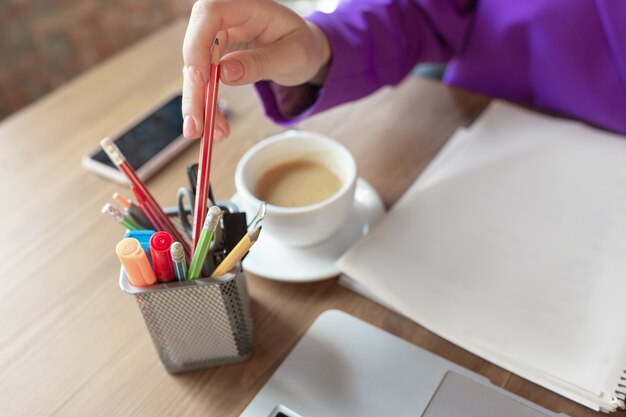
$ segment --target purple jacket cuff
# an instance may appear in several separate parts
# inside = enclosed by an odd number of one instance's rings
[[[327,36],[332,52],[332,58],[324,84],[317,93],[317,97],[311,97],[312,106],[294,118],[285,117],[280,111],[269,81],[256,82],[256,87],[269,118],[280,125],[289,125],[335,106],[367,96],[383,86],[397,84],[420,62],[446,62],[462,45],[473,11],[472,0],[355,0],[341,3],[335,12],[330,14],[315,12],[307,18],[318,26]]]

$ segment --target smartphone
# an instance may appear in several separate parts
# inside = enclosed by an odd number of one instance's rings
[[[141,179],[145,181],[154,174],[168,162],[192,143],[192,140],[186,139],[182,136],[181,95],[177,96],[157,105],[133,123],[127,128],[121,129],[121,133],[111,137]],[[82,164],[86,169],[122,184],[127,184],[127,179],[115,166],[103,150],[100,147],[82,157]]]

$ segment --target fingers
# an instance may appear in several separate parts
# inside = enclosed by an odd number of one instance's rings
[[[183,136],[190,139],[195,139],[201,137],[204,127],[204,95],[206,86],[204,81],[204,77],[198,69],[194,67],[187,67],[183,69],[183,94],[182,103],[183,125]],[[218,111],[216,115],[214,133],[214,139],[220,141],[224,139],[229,135],[230,129],[229,125],[223,114]],[[199,104],[194,107],[194,103]]]
[[[183,67],[182,111],[183,121],[183,133],[184,137],[192,139],[197,138],[201,135],[204,122],[203,106],[205,85],[204,77],[201,71],[195,66]]]
[[[214,140],[219,141],[217,142],[227,139],[230,133],[230,127],[228,121],[220,111],[216,112],[216,116],[214,128]],[[202,134],[203,127],[201,124],[199,127],[199,133],[195,133],[195,129],[193,133],[190,133],[185,131],[186,128],[184,124],[183,129],[183,135],[187,138],[194,139],[198,139]],[[195,124],[191,127],[196,128],[195,122],[191,122]],[[184,123],[187,122],[186,118]]]
[[[217,141],[223,141],[229,136],[230,132],[230,127],[228,122],[224,115],[220,112],[216,112],[215,126],[214,133],[214,139]]]
[[[241,85],[267,79],[286,86],[299,85],[311,80],[318,72],[324,62],[328,61],[330,54],[328,42],[321,31],[289,9],[272,0],[197,0],[193,7],[183,45],[184,72],[182,114],[184,136],[190,138],[200,137],[204,126],[204,101],[205,87],[209,75],[211,48],[215,38],[219,38],[222,55],[221,66],[222,82],[232,85]],[[216,117],[215,138],[219,140],[228,136],[229,128],[225,118],[221,115]],[[226,53],[237,48],[253,48]]]
[[[239,26],[247,22],[250,18],[250,9],[241,4],[241,2],[225,0],[198,0],[193,6],[183,44],[183,58],[185,66],[195,66],[200,69],[206,77],[210,62],[210,48],[219,32],[229,28]],[[222,45],[223,49],[228,45]],[[221,43],[225,39],[220,39]]]
[[[301,78],[303,83],[307,77],[299,77],[300,74],[295,74],[303,65],[306,60],[304,51],[297,43],[287,40],[281,40],[265,47],[241,51],[236,51],[226,55],[222,60],[221,65],[222,81],[230,85],[241,85],[253,83],[265,79],[270,79],[288,85],[297,85]]]
[[[184,61],[182,99],[183,135],[188,138],[198,138],[202,133],[204,122],[204,103],[205,85],[208,79],[210,63],[211,46],[218,35],[224,49],[228,47],[228,34],[223,29],[243,24],[249,17],[245,7],[241,7],[240,2],[227,0],[198,0],[193,6],[183,45],[183,57]],[[227,124],[223,118],[224,131],[228,131]]]
[[[267,45],[253,49],[232,52],[224,56],[221,61],[222,82],[231,85],[242,85],[256,82],[262,80],[270,80],[285,86],[293,86],[305,83],[313,78],[330,57],[330,48],[324,35],[316,32],[308,25],[304,24],[297,29],[278,40]]]

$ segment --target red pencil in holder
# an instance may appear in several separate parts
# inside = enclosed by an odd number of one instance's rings
[[[168,232],[173,238],[182,243],[186,256],[189,260],[191,256],[191,250],[188,243],[175,227],[151,193],[137,175],[117,146],[113,142],[110,138],[104,138],[100,143],[102,147],[112,161],[117,167],[127,178],[131,186],[131,189],[144,213],[157,230],[162,230]]]

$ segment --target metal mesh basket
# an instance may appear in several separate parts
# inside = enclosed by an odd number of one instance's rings
[[[252,323],[249,307],[249,302],[244,275],[240,265],[232,272],[221,277],[168,283],[139,288],[130,285],[122,268],[120,276],[120,286],[123,291],[135,296],[156,350],[165,368],[173,373],[240,362],[250,357],[252,353]]]

